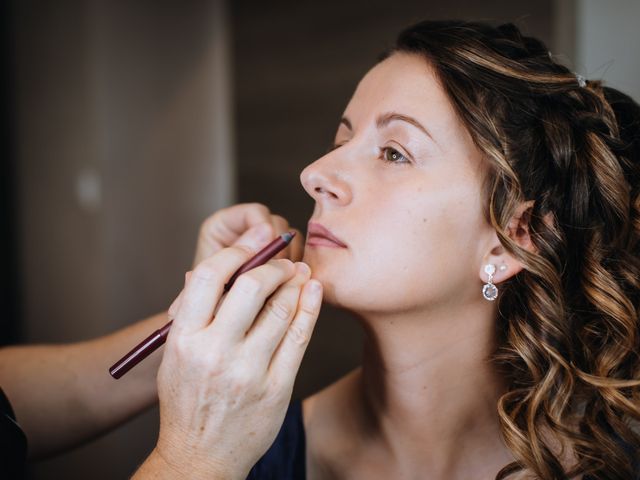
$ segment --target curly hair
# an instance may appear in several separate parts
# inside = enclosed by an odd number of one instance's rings
[[[640,418],[640,164],[640,107],[629,97],[596,81],[584,81],[555,60],[541,41],[524,35],[512,24],[497,26],[459,21],[425,21],[402,31],[392,51],[416,54],[428,61],[487,164],[484,186],[486,219],[495,229],[504,248],[524,265],[523,270],[502,285],[497,323],[498,347],[492,359],[509,386],[497,404],[503,438],[517,460],[501,469],[496,478],[503,479],[518,471],[545,479],[567,479],[583,474],[595,479],[632,479],[640,468],[640,435],[636,423]],[[534,252],[521,248],[507,235],[507,227],[519,203],[530,200],[534,201],[526,217]]]

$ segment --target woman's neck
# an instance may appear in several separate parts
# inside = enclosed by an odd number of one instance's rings
[[[481,317],[475,305],[473,317],[465,311],[395,316],[397,317],[360,316],[365,328],[365,341],[362,366],[356,383],[363,408],[359,422],[365,439],[373,439],[384,451],[388,451],[400,470],[411,472],[419,471],[431,478],[455,478],[461,474],[460,465],[474,466],[474,474],[465,478],[483,478],[477,468],[487,468],[487,478],[512,460],[501,440],[496,405],[504,386],[489,360],[495,346],[493,309],[484,305]]]

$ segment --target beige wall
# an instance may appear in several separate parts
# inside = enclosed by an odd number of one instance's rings
[[[165,1],[114,2],[105,0],[51,2],[24,0],[16,2],[17,94],[17,142],[24,306],[24,338],[30,342],[64,342],[94,337],[166,308],[179,289],[192,258],[199,222],[211,212],[232,202],[235,195],[227,21],[222,1],[183,2]],[[105,479],[126,478],[154,443],[157,427],[157,414],[154,410],[118,431],[68,455],[35,466],[33,479],[79,478]]]
[[[596,0],[576,0],[576,70],[588,79],[601,79],[608,85],[619,89],[640,102],[640,56],[638,50],[640,46],[640,30],[637,23],[640,18],[640,2],[636,0],[613,0],[608,2]]]

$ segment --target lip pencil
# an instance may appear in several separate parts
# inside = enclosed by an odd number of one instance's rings
[[[109,368],[109,372],[113,378],[119,379],[136,365],[165,343],[173,321],[170,321],[161,328],[155,331]],[[224,285],[223,294],[229,291],[236,279],[243,273],[256,267],[264,264],[289,244],[295,235],[294,230],[280,235],[261,250],[253,257],[242,265],[232,276],[228,282]]]

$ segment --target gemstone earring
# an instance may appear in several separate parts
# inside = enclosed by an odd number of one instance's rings
[[[498,294],[498,289],[493,283],[493,276],[496,270],[495,265],[491,264],[487,264],[484,268],[484,272],[488,274],[488,282],[483,286],[482,293],[485,299],[489,301],[493,301],[497,298]]]

